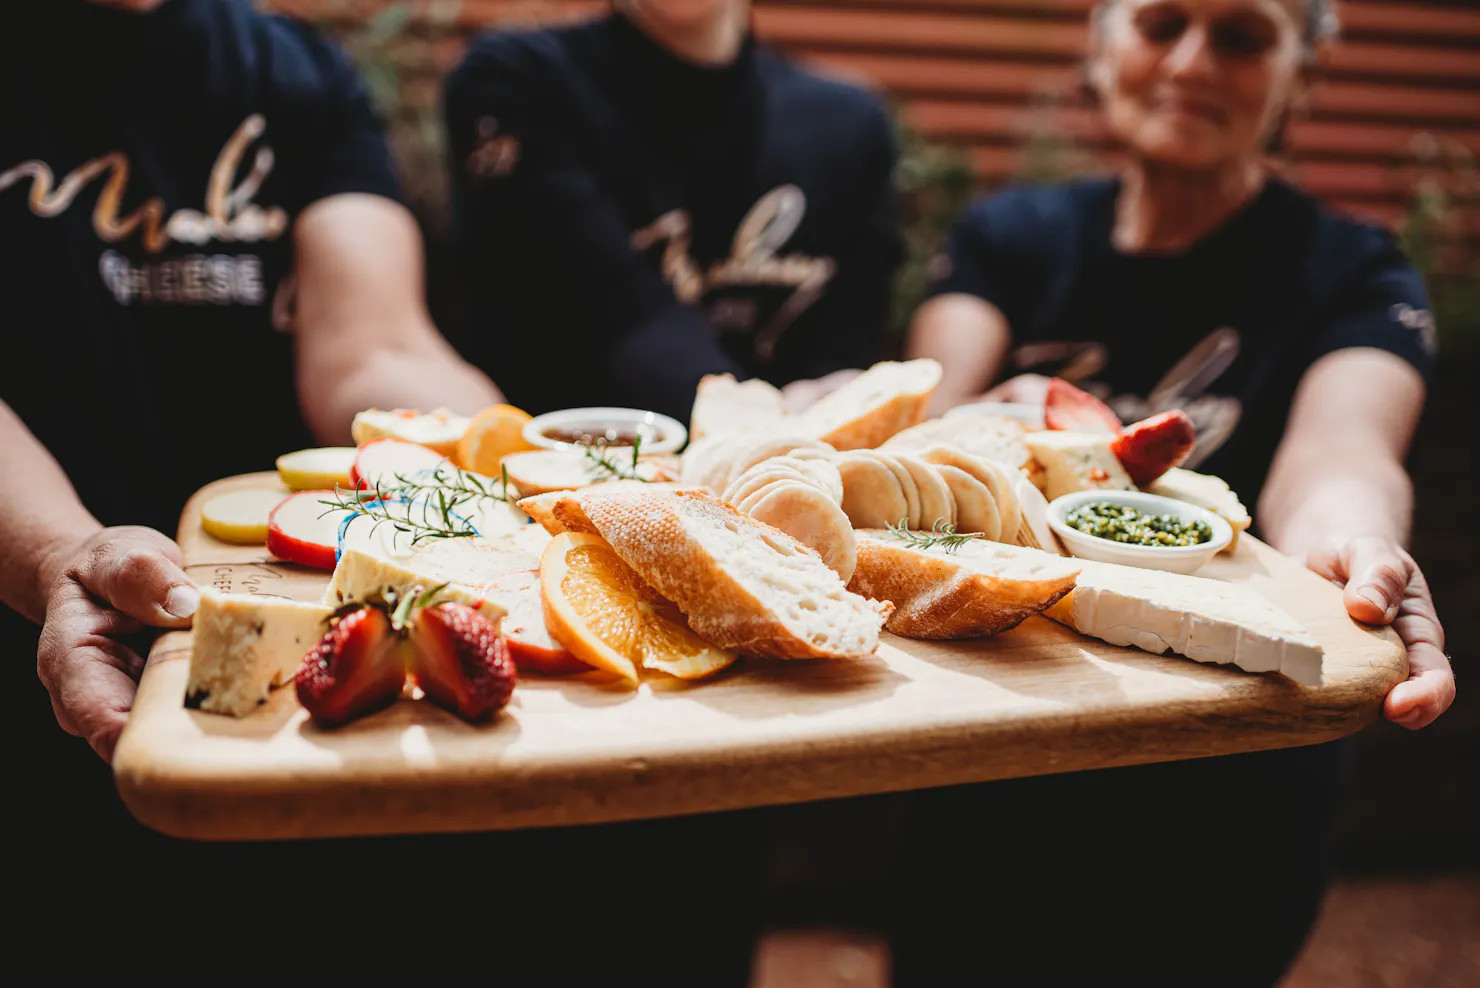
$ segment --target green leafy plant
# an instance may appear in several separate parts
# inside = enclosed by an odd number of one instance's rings
[[[1467,234],[1467,222],[1480,204],[1480,164],[1469,149],[1456,140],[1427,132],[1416,133],[1409,144],[1409,159],[1400,168],[1400,179],[1409,191],[1409,203],[1398,230],[1403,247],[1416,267],[1423,273],[1431,295],[1436,327],[1443,342],[1472,346],[1480,343],[1480,252]]]
[[[928,142],[909,125],[907,115],[895,109],[894,119],[900,155],[895,174],[895,184],[902,200],[902,236],[906,253],[894,281],[892,305],[892,328],[897,340],[903,333],[933,279],[936,259],[942,255],[950,229],[972,200],[974,176],[969,154],[960,148]]]

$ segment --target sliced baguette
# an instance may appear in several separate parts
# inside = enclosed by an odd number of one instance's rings
[[[578,489],[611,476],[590,457],[581,453],[558,450],[538,450],[509,454],[501,460],[509,480],[522,496],[527,497],[556,491]],[[614,447],[605,452],[606,458],[623,470],[631,468],[631,449]],[[646,480],[656,480],[660,471],[651,462],[639,461],[636,467],[637,475]]]
[[[944,445],[959,449],[971,455],[995,461],[1010,467],[1031,471],[1036,465],[1025,441],[1028,431],[1022,422],[1005,417],[955,416],[923,422],[891,437],[882,447],[886,450],[899,449],[921,451]]]
[[[628,565],[685,613],[693,630],[712,643],[753,655],[781,658],[851,658],[867,656],[876,650],[880,628],[892,607],[854,595],[816,553],[785,533],[742,515],[713,496],[697,491],[591,491],[578,496],[586,517]]]
[[[853,575],[856,563],[855,533],[850,521],[838,503],[825,492],[811,484],[792,481],[780,481],[744,511],[753,519],[783,531],[819,554],[825,564],[846,583]]]
[[[994,634],[1014,627],[1028,617],[1039,614],[1074,589],[1079,562],[1035,550],[976,538],[950,551],[940,547],[918,549],[903,543],[882,530],[857,531],[857,565],[849,588],[860,595],[891,601],[896,607],[887,624],[890,631],[907,637],[937,639],[969,638]]]
[[[919,359],[902,362],[884,362],[876,364],[854,379],[821,399],[800,414],[789,417],[790,425],[840,450],[877,447],[892,436],[924,420],[927,404],[941,378],[942,368],[933,359]]]
[[[569,490],[558,490],[521,498],[517,503],[517,507],[552,536],[568,531],[574,531],[594,534],[594,530],[580,513],[578,501],[572,500],[572,506],[561,510],[559,504],[577,492]],[[691,489],[680,483],[657,482],[648,483],[632,480],[615,480],[587,486],[608,490],[634,489],[671,490]]]
[[[786,412],[781,391],[763,380],[755,379],[739,382],[731,374],[705,375],[700,382],[691,413],[689,435],[691,442],[708,436],[747,430],[768,422],[780,420]]]

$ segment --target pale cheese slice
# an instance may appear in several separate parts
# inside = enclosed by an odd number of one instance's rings
[[[1050,501],[1065,494],[1085,490],[1103,489],[1112,490],[1136,490],[1135,486],[1111,448],[1111,436],[1051,430],[1029,433],[1025,438],[1028,448],[1044,470],[1043,492]]]
[[[332,607],[383,598],[388,589],[399,597],[430,589],[443,583],[447,584],[441,592],[443,597],[477,609],[486,618],[496,624],[504,615],[504,607],[485,597],[476,587],[457,582],[448,582],[446,570],[442,570],[436,575],[412,569],[412,562],[405,565],[380,558],[357,549],[347,549],[340,557],[324,597],[324,603]],[[476,579],[478,574],[470,573],[469,578]]]
[[[1202,663],[1231,664],[1251,673],[1278,672],[1302,684],[1315,687],[1321,683],[1322,646],[1292,617],[1249,588],[1205,578],[1078,559],[1081,570],[1074,590],[1044,613],[1086,635],[1120,646],[1132,646],[1157,655],[1170,651]]]
[[[327,631],[331,607],[281,598],[244,594],[225,594],[203,586],[195,617],[186,703],[207,711],[241,717],[266,701],[272,689],[291,680],[303,659]]]
[[[1225,481],[1217,477],[1179,468],[1172,468],[1155,481],[1147,490],[1152,493],[1180,500],[1213,512],[1228,521],[1233,531],[1233,538],[1223,552],[1230,552],[1235,548],[1239,534],[1251,526],[1251,518],[1247,509]]]

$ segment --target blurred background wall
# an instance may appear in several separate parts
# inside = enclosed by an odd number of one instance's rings
[[[1459,704],[1434,727],[1415,735],[1383,724],[1360,735],[1361,758],[1344,816],[1343,865],[1348,870],[1450,871],[1480,864],[1480,688],[1470,672],[1480,663],[1480,575],[1480,475],[1476,469],[1480,414],[1480,5],[1474,0],[1354,0],[1340,4],[1343,38],[1330,53],[1311,113],[1291,122],[1280,169],[1336,207],[1393,228],[1428,277],[1444,352],[1411,464],[1418,497],[1413,552],[1429,574],[1461,683]],[[896,288],[900,326],[923,288],[923,266],[957,213],[975,195],[1008,180],[1047,181],[1114,166],[1115,154],[1077,94],[1090,0],[757,0],[754,19],[759,37],[817,66],[878,89],[897,106],[904,152],[898,179],[907,197],[910,258]],[[457,61],[469,35],[481,30],[558,22],[600,13],[603,0],[270,0],[264,4],[317,22],[348,47],[387,120],[409,196],[427,233],[434,315],[454,339],[463,330],[448,234],[444,147],[438,108],[441,75]]]

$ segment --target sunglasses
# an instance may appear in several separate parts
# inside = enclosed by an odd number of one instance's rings
[[[1208,45],[1218,57],[1231,59],[1249,59],[1261,56],[1276,46],[1280,40],[1278,26],[1266,17],[1253,12],[1236,14],[1214,19],[1207,26]],[[1168,7],[1144,8],[1134,16],[1135,28],[1145,40],[1155,45],[1172,45],[1178,42],[1192,25],[1192,19],[1186,12]]]

